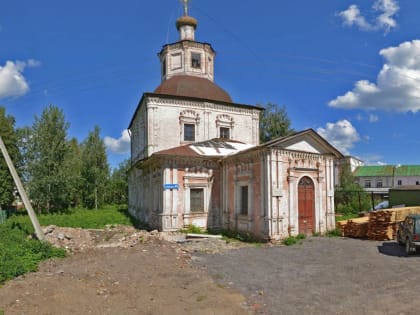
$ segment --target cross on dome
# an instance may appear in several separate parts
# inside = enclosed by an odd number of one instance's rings
[[[184,9],[184,16],[188,16],[188,12],[189,6],[188,8],[189,2],[192,0],[179,0],[183,3]]]

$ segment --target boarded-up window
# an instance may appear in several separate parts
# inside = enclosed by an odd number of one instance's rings
[[[190,211],[193,212],[204,212],[204,191],[201,187],[201,189],[190,189]]]
[[[171,56],[171,65],[172,70],[173,70],[177,69],[182,68],[182,61],[181,54],[175,54]]]
[[[240,193],[240,214],[243,215],[247,215],[248,213],[248,186],[241,186]]]

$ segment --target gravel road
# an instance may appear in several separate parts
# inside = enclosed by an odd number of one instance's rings
[[[341,238],[314,237],[304,240],[301,244],[288,247],[283,246],[243,248],[215,254],[202,253],[194,256],[194,264],[201,268],[205,268],[219,285],[237,290],[245,296],[258,314],[405,314],[419,314],[420,304],[420,256],[405,257],[404,250],[394,242],[380,242]]]

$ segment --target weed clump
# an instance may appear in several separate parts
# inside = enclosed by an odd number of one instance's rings
[[[300,244],[306,237],[306,235],[304,234],[299,234],[296,236],[290,236],[284,239],[283,242],[284,245],[289,246],[297,244]]]

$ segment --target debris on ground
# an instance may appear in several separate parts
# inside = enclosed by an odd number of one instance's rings
[[[189,253],[198,252],[215,253],[224,250],[242,247],[251,245],[246,243],[223,240],[220,236],[190,238],[186,234],[179,232],[166,232],[139,230],[131,226],[119,225],[109,225],[102,229],[89,229],[62,227],[51,225],[43,228],[45,235],[45,239],[54,246],[66,249],[70,253],[83,252],[90,249],[99,248],[114,248],[112,247],[127,248],[133,247],[139,243],[149,243],[165,241],[178,244],[184,252]]]

